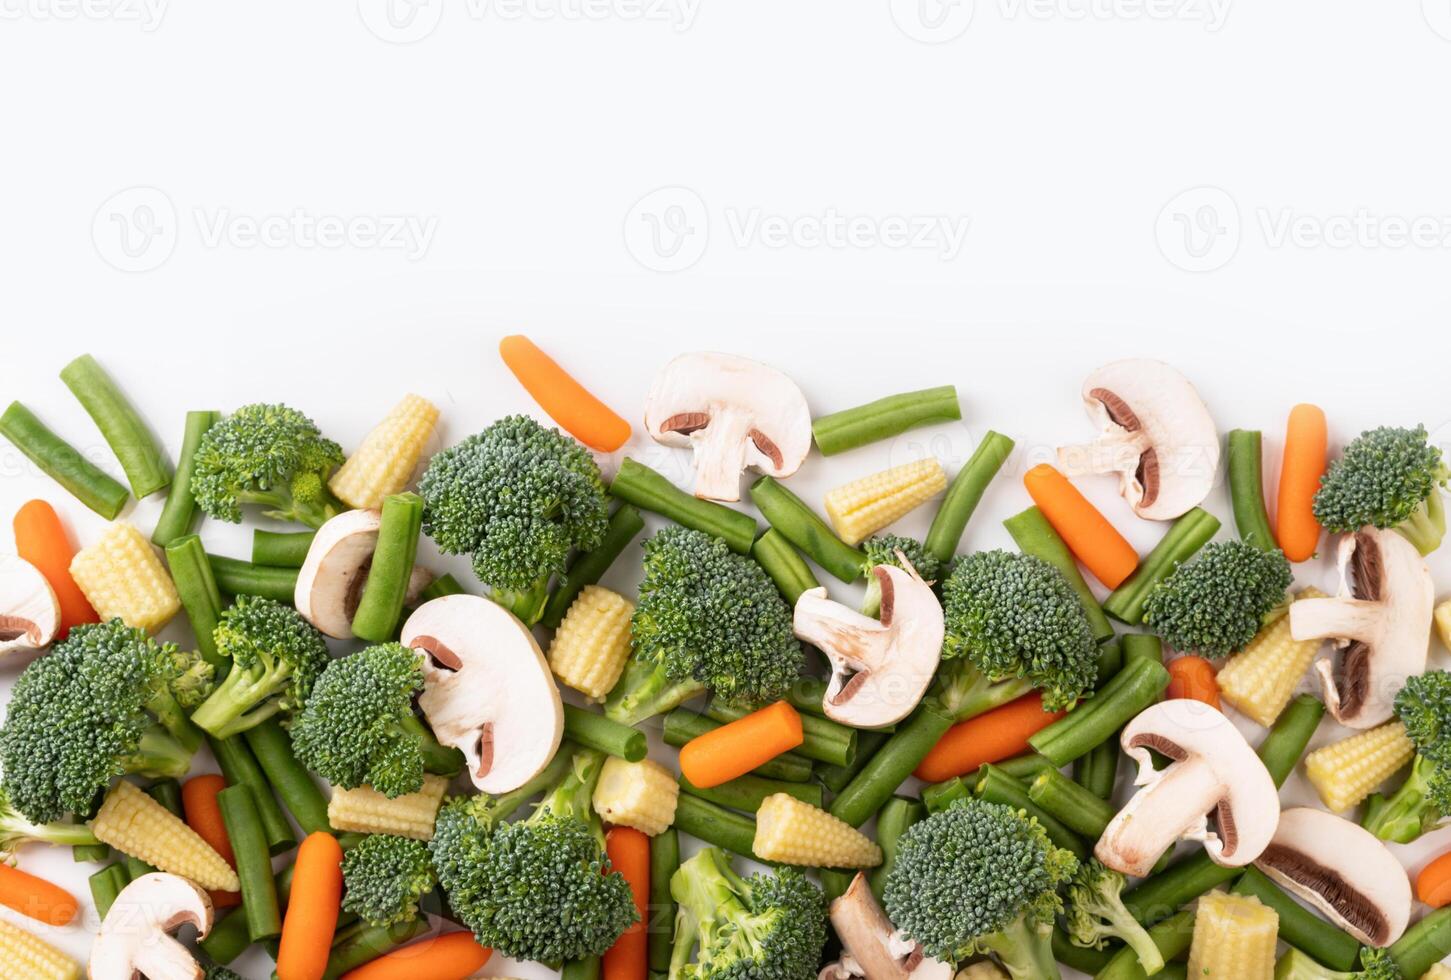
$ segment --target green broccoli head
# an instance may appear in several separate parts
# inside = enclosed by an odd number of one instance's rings
[[[973,553],[957,561],[943,588],[946,634],[943,656],[946,660],[964,658],[990,679],[1022,678],[1041,690],[1045,709],[1062,710],[1072,706],[1097,680],[1097,650],[1093,632],[1076,594],[1058,569],[1035,556],[998,550]]]
[[[342,865],[344,884],[343,910],[354,914],[370,925],[383,928],[416,917],[421,898],[434,887],[436,881],[427,844],[414,839],[384,834],[368,835],[346,854]]]
[[[470,554],[475,572],[497,598],[530,626],[541,616],[550,576],[564,573],[570,549],[591,550],[601,542],[608,522],[607,500],[599,469],[590,453],[576,441],[523,415],[506,417],[432,458],[418,487],[425,502],[423,529],[445,554]]]
[[[238,596],[234,604],[222,614],[213,636],[219,653],[231,659],[231,667],[224,679],[192,714],[192,722],[217,738],[227,738],[240,733],[280,713],[292,714],[305,702],[317,677],[331,659],[323,635],[290,606],[264,597]]]
[[[268,516],[287,521],[296,521],[315,528],[344,509],[327,488],[327,478],[344,460],[339,445],[323,437],[312,419],[285,405],[246,405],[212,426],[203,436],[193,457],[192,492],[199,508],[213,518],[239,524],[243,505],[261,505]]]
[[[239,975],[224,966],[216,964],[212,964],[205,967],[204,974],[204,980],[245,980]]]
[[[797,869],[785,868],[770,874],[757,874],[744,879],[732,869],[727,855],[718,848],[707,847],[682,864],[671,878],[671,895],[679,904],[676,944],[669,975],[670,980],[810,980],[817,975],[820,954],[826,939],[827,906],[822,893]]]
[[[600,824],[590,808],[590,797],[603,763],[603,754],[580,750],[562,780],[527,820],[497,825],[488,797],[455,798],[440,809],[430,847],[434,867],[454,912],[482,944],[515,958],[553,963],[602,954],[638,917],[628,882],[608,865]]]
[[[1007,806],[973,799],[963,799],[915,824],[899,840],[896,860],[887,876],[883,897],[889,919],[930,956],[952,963],[978,953],[994,953],[1014,978],[1038,978],[1054,975],[1050,936],[1054,919],[1064,908],[1057,889],[1077,872],[1078,862],[1073,853],[1056,847],[1035,820]]]
[[[766,572],[751,558],[733,553],[724,541],[699,531],[673,526],[660,531],[644,545],[644,576],[632,622],[632,655],[625,672],[606,702],[606,715],[629,725],[670,709],[707,688],[724,701],[755,704],[778,699],[799,676],[805,658],[793,631],[791,610]]]
[[[181,659],[175,645],[157,643],[142,630],[130,628],[115,618],[109,622],[76,626],[48,655],[32,662],[16,680],[0,737],[0,766],[5,791],[15,810],[34,823],[51,823],[67,813],[87,814],[113,777],[128,773],[170,777],[185,776],[200,736],[187,723],[171,691]]]
[[[1125,882],[1123,875],[1106,867],[1095,858],[1081,864],[1068,885],[1065,906],[1067,931],[1072,943],[1087,948],[1102,949],[1112,940],[1122,940],[1132,948],[1145,972],[1151,975],[1161,969],[1164,963],[1163,957],[1150,935],[1127,910],[1121,898]]]
[[[879,614],[881,601],[880,583],[870,570],[880,565],[903,567],[899,552],[923,580],[933,582],[941,575],[941,562],[926,550],[922,544],[913,538],[891,534],[870,537],[859,546],[868,556],[863,568],[867,584],[862,610],[863,614],[875,617]]]
[[[1270,614],[1283,604],[1293,576],[1282,551],[1265,551],[1243,541],[1209,543],[1194,560],[1178,565],[1172,573],[1153,587],[1145,603],[1144,622],[1174,649],[1221,659],[1242,648],[1257,634]]]
[[[1400,787],[1369,814],[1364,826],[1383,840],[1408,843],[1435,828],[1451,811],[1451,672],[1432,671],[1408,679],[1394,701],[1396,714],[1416,748],[1417,754],[1410,773]]]
[[[1394,528],[1408,538],[1424,556],[1438,547],[1446,531],[1444,507],[1440,492],[1450,475],[1441,448],[1430,444],[1424,425],[1413,429],[1385,427],[1364,431],[1346,446],[1339,459],[1333,461],[1322,478],[1312,504],[1315,519],[1330,532],[1347,533],[1368,525],[1384,529]]]

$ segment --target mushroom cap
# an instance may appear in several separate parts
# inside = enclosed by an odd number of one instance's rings
[[[1394,698],[1406,678],[1425,671],[1435,602],[1432,576],[1417,548],[1397,532],[1368,527],[1342,537],[1336,549],[1341,588],[1336,598],[1305,598],[1290,604],[1290,631],[1295,640],[1334,638],[1344,647],[1338,674],[1328,658],[1316,662],[1329,712],[1340,723],[1354,729],[1371,728],[1390,720],[1394,713]]]
[[[60,627],[60,607],[55,592],[43,574],[31,563],[13,555],[0,555],[0,655],[42,649],[54,639]]]
[[[955,972],[951,965],[922,954],[920,947],[908,942],[904,944],[894,934],[894,929],[872,892],[865,875],[859,871],[845,892],[830,904],[830,920],[844,951],[860,972],[839,969],[834,975],[858,975],[870,980],[950,980]]]
[[[1412,904],[1411,886],[1405,869],[1376,836],[1356,824],[1335,815],[1307,806],[1283,810],[1274,838],[1254,864],[1277,883],[1307,901],[1363,944],[1382,948],[1398,940],[1408,925]]]
[[[204,973],[187,947],[172,937],[171,933],[188,923],[195,926],[199,939],[208,935],[214,920],[214,906],[207,893],[189,879],[173,874],[156,872],[144,875],[130,882],[117,896],[102,922],[90,955],[88,967],[91,980],[135,980],[143,975],[150,980],[199,980]]]
[[[1217,428],[1196,388],[1179,371],[1165,363],[1149,359],[1126,359],[1107,364],[1092,372],[1084,382],[1082,395],[1087,413],[1103,432],[1097,441],[1085,446],[1060,447],[1057,460],[1069,475],[1116,472],[1120,474],[1120,493],[1139,517],[1152,520],[1173,520],[1201,503],[1213,487],[1221,450]]]
[[[425,685],[418,702],[439,741],[462,750],[473,785],[481,792],[495,794],[515,790],[544,769],[558,750],[563,734],[563,713],[560,693],[534,636],[523,623],[491,599],[459,593],[435,599],[421,605],[405,622],[400,639],[405,646],[424,652]]]
[[[377,543],[382,513],[377,510],[351,510],[335,516],[323,524],[314,537],[296,583],[294,597],[297,611],[325,635],[341,639],[352,639],[352,623]]]
[[[827,718],[858,728],[874,728],[896,723],[907,716],[921,700],[939,664],[945,633],[944,612],[931,588],[916,575],[894,566],[878,565],[873,570],[883,594],[879,620],[828,599],[825,588],[809,589],[798,598],[793,621],[795,636],[820,648],[832,665],[832,674],[822,704]]]
[[[800,388],[783,372],[754,360],[723,353],[698,352],[679,355],[664,366],[656,376],[646,400],[645,425],[652,438],[665,445],[694,448],[696,475],[695,495],[707,499],[735,501],[740,499],[740,475],[747,466],[780,479],[795,473],[807,456],[812,440],[810,409]]]

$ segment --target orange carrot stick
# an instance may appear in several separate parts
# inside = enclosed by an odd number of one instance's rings
[[[321,980],[325,973],[339,914],[343,883],[341,866],[344,855],[336,839],[329,834],[320,831],[309,834],[299,847],[276,966],[278,980]]]
[[[0,863],[0,903],[22,914],[54,926],[65,926],[74,919],[78,909],[77,901],[69,892],[50,882],[6,864]]]
[[[589,392],[530,340],[522,335],[510,335],[500,341],[499,349],[502,359],[533,398],[555,422],[585,445],[603,452],[614,452],[630,438],[630,424]]]
[[[1416,891],[1418,899],[1432,908],[1439,908],[1451,903],[1451,851],[1442,854],[1433,860],[1421,871],[1416,880]]]
[[[227,786],[225,781],[220,775],[210,774],[192,777],[182,785],[182,801],[186,823],[235,869],[236,863],[230,839],[226,832],[216,795]],[[232,908],[241,904],[241,893],[210,891],[213,902],[217,908]]]
[[[1138,566],[1138,556],[1131,545],[1061,472],[1047,464],[1039,464],[1024,475],[1024,484],[1034,502],[1079,561],[1101,582],[1110,589],[1115,588],[1131,575]]]
[[[914,772],[917,777],[927,782],[938,782],[978,770],[983,764],[994,763],[1029,751],[1028,739],[1038,731],[1062,717],[1065,712],[1051,712],[1043,710],[1041,694],[1035,691],[990,711],[953,726],[927,754]]]
[[[72,626],[98,622],[98,616],[70,575],[69,567],[76,550],[71,544],[64,527],[52,506],[46,500],[30,500],[18,510],[13,519],[17,555],[34,565],[50,584],[58,599],[61,612],[61,624],[56,639],[63,640]]]
[[[631,889],[639,920],[626,929],[602,958],[602,980],[646,980],[648,969],[648,938],[645,925],[648,917],[650,894],[650,840],[643,832],[627,827],[612,827],[606,835],[606,850],[612,867],[623,875]]]
[[[679,760],[681,771],[691,783],[700,788],[714,787],[749,772],[781,754],[799,746],[804,739],[801,717],[787,701],[778,701],[689,741],[680,749]]]
[[[1166,665],[1170,679],[1165,695],[1165,699],[1191,699],[1219,708],[1220,702],[1215,667],[1204,658],[1186,655],[1175,658]]]
[[[421,940],[402,947],[342,975],[341,980],[454,980],[464,980],[486,964],[492,953],[490,949],[480,946],[469,932],[456,932]]]
[[[1288,419],[1278,495],[1276,530],[1279,545],[1288,559],[1293,562],[1303,561],[1313,556],[1316,550],[1321,529],[1313,514],[1313,499],[1326,468],[1328,438],[1326,416],[1318,406],[1300,403],[1292,409]]]

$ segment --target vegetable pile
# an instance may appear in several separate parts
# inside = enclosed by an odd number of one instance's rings
[[[1430,666],[1432,630],[1451,641],[1451,599],[1438,605],[1424,556],[1442,544],[1449,465],[1423,426],[1376,427],[1333,452],[1324,411],[1307,404],[1289,410],[1273,518],[1266,502],[1262,434],[1219,430],[1192,383],[1168,364],[1132,359],[1094,369],[1080,394],[1097,436],[1022,474],[1027,509],[1003,522],[1018,550],[965,548],[968,521],[1011,457],[1013,440],[990,431],[955,475],[929,454],[877,473],[850,472],[851,449],[963,416],[952,385],[896,394],[814,418],[804,392],[782,370],[729,354],[685,353],[662,365],[640,412],[647,440],[691,452],[690,490],[643,463],[629,424],[525,337],[504,338],[500,355],[556,427],[516,413],[438,450],[438,407],[408,394],[349,455],[305,412],[278,403],[186,412],[176,468],[114,380],[87,354],[60,373],[115,455],[128,484],[113,480],[18,401],[0,414],[0,432],[78,502],[113,523],[78,550],[50,502],[30,500],[14,513],[15,554],[0,556],[0,656],[25,654],[0,731],[0,904],[41,924],[31,931],[0,919],[4,975],[66,980],[84,971],[43,934],[80,916],[81,900],[18,866],[31,846],[67,847],[93,867],[91,978],[222,979],[254,947],[273,959],[279,980],[464,980],[497,953],[558,968],[568,980],[1055,980],[1064,966],[1100,979],[1220,977],[1236,980],[1448,980],[1451,949],[1451,851],[1411,879],[1386,843],[1408,843],[1451,822],[1451,673]],[[250,561],[210,552],[204,522],[256,518]],[[816,506],[791,488],[792,476],[829,458],[845,477]],[[1324,547],[1341,580],[1331,596],[1295,574]],[[1323,807],[1283,807],[1279,789],[1300,765]],[[167,491],[150,539],[123,515],[130,501]],[[1235,534],[1205,507],[1224,458]],[[1124,505],[1101,512],[1079,488],[1111,476]],[[1142,520],[1164,529],[1142,556],[1119,527]],[[466,557],[476,582],[427,568],[439,554]],[[933,510],[924,539],[901,534],[901,518]],[[680,752],[650,759],[649,731]],[[600,583],[642,578],[632,595]]]

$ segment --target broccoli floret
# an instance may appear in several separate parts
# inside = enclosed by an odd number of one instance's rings
[[[608,524],[607,500],[598,465],[582,445],[555,429],[546,429],[527,416],[509,416],[431,458],[418,489],[425,502],[423,529],[446,554],[470,554],[475,574],[490,588],[492,596],[530,626],[542,616],[551,576],[564,573],[570,549],[591,550],[601,542]]]
[[[1274,974],[1275,980],[1404,980],[1404,975],[1387,950],[1368,947],[1363,947],[1360,952],[1361,969],[1349,972],[1335,971],[1322,965],[1300,950],[1292,948],[1279,960]]]
[[[1451,811],[1451,672],[1434,671],[1409,678],[1394,700],[1396,714],[1416,748],[1417,754],[1409,775],[1399,789],[1369,814],[1364,826],[1383,840],[1408,843],[1436,827]]]
[[[439,812],[430,849],[436,871],[453,910],[481,944],[515,958],[553,963],[602,954],[638,917],[628,882],[608,865],[600,823],[589,802],[603,763],[603,754],[582,749],[574,754],[569,770],[527,820],[497,825],[495,802],[485,795],[451,799]]]
[[[867,561],[861,566],[867,582],[866,592],[861,610],[864,615],[875,617],[880,613],[881,597],[880,584],[871,570],[879,565],[903,567],[898,551],[902,554],[921,579],[930,582],[937,580],[941,571],[941,564],[935,556],[927,552],[922,544],[914,539],[898,535],[886,534],[871,537],[862,543],[861,548],[867,555]]]
[[[753,705],[777,699],[798,679],[805,659],[792,627],[792,612],[765,571],[753,559],[731,552],[724,540],[684,527],[667,527],[656,534],[644,545],[644,576],[632,622],[632,654],[623,675],[607,699],[604,712],[615,721],[632,725],[665,711],[710,688],[721,700]]]
[[[1349,533],[1367,525],[1399,531],[1425,556],[1440,545],[1447,527],[1441,491],[1451,475],[1440,448],[1430,444],[1424,425],[1412,429],[1383,427],[1363,432],[1346,446],[1339,459],[1332,462],[1322,479],[1313,501],[1313,512],[1317,521],[1330,532]]]
[[[231,659],[231,667],[223,680],[192,714],[192,721],[213,736],[224,739],[247,730],[280,713],[292,714],[304,703],[316,679],[330,659],[323,635],[291,607],[264,597],[238,596],[234,604],[222,614],[213,636],[218,653]]]
[[[1007,806],[973,799],[963,799],[915,824],[899,840],[896,860],[887,877],[883,897],[889,919],[929,955],[950,964],[980,953],[993,953],[1015,980],[1045,980],[1059,976],[1051,946],[1052,923],[1064,907],[1057,888],[1075,874],[1079,863],[1071,852],[1056,847],[1036,821]]]
[[[436,880],[426,843],[411,838],[382,834],[368,835],[345,855],[342,866],[345,892],[342,904],[343,910],[354,914],[370,925],[381,928],[416,917],[420,899],[435,886]]]
[[[1284,602],[1293,577],[1288,562],[1281,551],[1265,551],[1239,540],[1208,544],[1195,559],[1180,565],[1162,581],[1154,586],[1145,602],[1144,622],[1174,649],[1218,659],[1240,649],[1254,638],[1266,621]]]
[[[0,788],[0,860],[6,860],[19,845],[31,842],[38,842],[62,846],[93,846],[99,843],[87,824],[61,821],[38,823],[29,820],[12,806],[3,788]]]
[[[422,689],[424,680],[420,655],[396,642],[373,646],[345,658],[330,662],[317,680],[301,711],[294,718],[291,730],[294,753],[300,761],[335,786],[352,789],[366,784],[390,798],[420,790],[426,771],[458,772],[463,758],[456,750],[443,748],[413,712],[413,697]]]
[[[245,980],[239,975],[222,965],[212,964],[205,967],[204,974],[204,980]]]
[[[1102,950],[1110,940],[1121,940],[1131,947],[1145,973],[1152,975],[1164,966],[1163,956],[1145,928],[1138,923],[1123,904],[1121,896],[1125,883],[1123,875],[1106,867],[1095,858],[1080,866],[1067,888],[1066,911],[1067,931],[1075,945]]]
[[[311,419],[284,405],[255,404],[242,407],[207,430],[193,456],[192,492],[199,508],[213,518],[239,524],[244,504],[261,505],[266,516],[317,527],[346,508],[328,490],[327,477],[345,460],[338,444],[323,437]]]
[[[946,632],[943,654],[945,660],[965,659],[985,678],[995,681],[1011,678],[1024,679],[1040,690],[1047,710],[1066,710],[1094,685],[1097,673],[1097,651],[1094,635],[1076,593],[1056,568],[1035,556],[996,550],[975,553],[958,560],[943,588]]]
[[[744,879],[734,871],[726,854],[716,847],[707,847],[682,864],[671,878],[670,891],[679,908],[669,980],[812,980],[817,974],[820,954],[826,939],[827,908],[823,894],[796,869],[784,868],[772,874],[756,874]]]
[[[36,824],[56,821],[68,813],[89,814],[96,799],[114,777],[129,773],[162,777],[185,776],[202,735],[187,721],[171,687],[183,671],[191,677],[192,661],[173,644],[159,644],[144,632],[114,619],[109,622],[76,626],[48,655],[32,662],[17,678],[0,737],[0,765],[5,790],[14,809]]]

